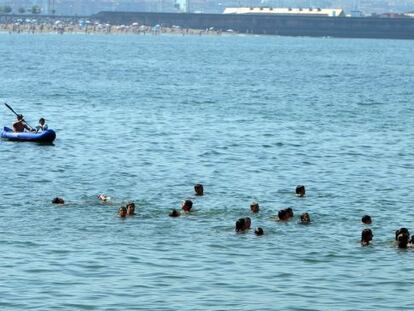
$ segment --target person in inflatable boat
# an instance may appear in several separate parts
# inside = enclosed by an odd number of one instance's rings
[[[29,131],[33,131],[32,130],[25,122],[24,117],[22,114],[18,114],[20,115],[17,115],[17,119],[12,125],[13,131],[16,132],[24,132],[25,130]]]
[[[48,130],[48,125],[45,123],[45,119],[44,118],[40,118],[39,120],[39,124],[36,127],[36,133],[41,132]]]

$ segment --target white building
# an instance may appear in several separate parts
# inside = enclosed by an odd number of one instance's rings
[[[225,8],[223,14],[257,14],[280,15],[295,15],[318,16],[341,17],[345,16],[344,9],[334,9],[336,8],[331,9],[311,8],[284,8],[262,7],[234,7],[232,8]]]

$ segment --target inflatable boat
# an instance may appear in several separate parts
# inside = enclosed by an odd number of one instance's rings
[[[25,132],[15,132],[11,129],[7,127],[4,127],[3,131],[1,134],[1,138],[6,139],[12,141],[32,142],[47,143],[51,143],[55,140],[56,136],[56,133],[52,130],[50,129],[39,133]]]

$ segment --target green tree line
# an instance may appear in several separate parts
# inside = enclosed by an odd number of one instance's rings
[[[40,14],[41,12],[41,8],[37,5],[35,5],[30,8],[26,10],[24,7],[20,7],[17,11],[19,14],[23,14],[27,12],[33,14]],[[0,5],[0,14],[8,14],[13,12],[13,10],[11,6],[7,5]]]

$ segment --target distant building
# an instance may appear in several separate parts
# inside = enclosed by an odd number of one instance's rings
[[[332,9],[310,8],[284,8],[262,7],[235,7],[233,8],[225,8],[223,14],[261,14],[284,15],[295,15],[318,16],[343,17],[346,15],[343,9]]]

